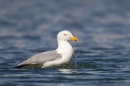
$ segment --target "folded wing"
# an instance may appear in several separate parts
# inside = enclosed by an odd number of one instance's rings
[[[45,63],[49,61],[53,61],[59,59],[61,59],[63,57],[55,51],[49,51],[45,52],[39,53],[31,57],[18,65],[13,68],[23,68],[30,67],[41,66]]]

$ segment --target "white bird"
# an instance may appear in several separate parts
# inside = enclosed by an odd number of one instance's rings
[[[73,58],[74,51],[72,47],[68,41],[71,40],[75,41],[76,43],[78,40],[79,39],[75,37],[68,31],[64,30],[64,31],[59,32],[57,36],[58,48],[56,50],[43,52],[37,54],[33,56],[21,63],[14,67],[15,68],[25,68],[38,66],[44,68],[59,66],[63,64],[68,64],[72,62]]]

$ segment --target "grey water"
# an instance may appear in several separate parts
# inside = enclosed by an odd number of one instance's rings
[[[130,0],[0,0],[0,86],[67,86],[126,86],[130,86]],[[70,42],[74,49],[77,63],[77,68],[50,68],[44,69],[40,68],[36,69],[17,69],[11,68],[14,66],[27,59],[31,56],[37,53],[43,52],[49,50],[53,50],[57,48],[57,44],[56,37],[57,33],[63,30],[69,30],[74,35],[79,38],[79,42]]]

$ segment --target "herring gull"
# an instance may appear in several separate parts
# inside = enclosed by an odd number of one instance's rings
[[[22,68],[31,67],[35,67],[36,65],[42,67],[40,68],[45,68],[58,66],[63,64],[67,64],[72,62],[73,58],[74,51],[72,47],[68,41],[71,40],[75,41],[76,43],[78,40],[78,38],[77,38],[70,33],[69,31],[65,30],[60,32],[59,32],[57,36],[58,48],[56,50],[43,52],[37,54],[33,56],[21,63],[14,67],[15,68]]]

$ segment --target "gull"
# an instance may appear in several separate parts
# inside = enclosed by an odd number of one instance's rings
[[[55,50],[54,50],[43,52],[36,54],[28,59],[24,61],[13,68],[22,68],[35,67],[37,66],[42,68],[46,68],[58,66],[65,64],[67,64],[72,63],[74,56],[73,57],[74,51],[72,47],[68,41],[71,40],[77,42],[78,40],[78,38],[72,35],[72,33],[66,30],[62,30],[64,31],[59,32],[57,36],[58,48]]]

